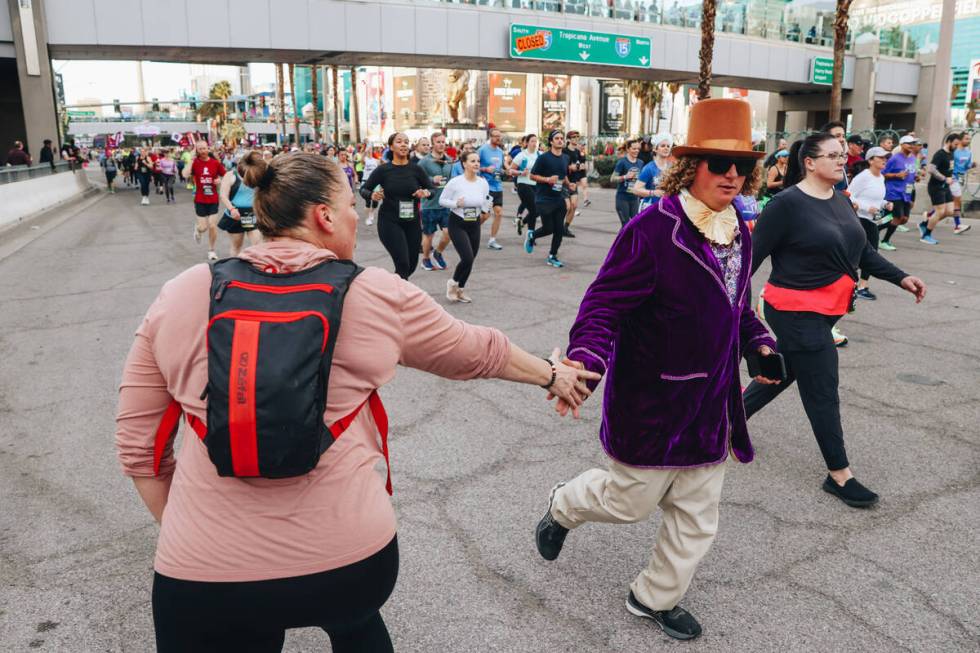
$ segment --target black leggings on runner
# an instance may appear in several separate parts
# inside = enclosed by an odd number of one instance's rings
[[[254,653],[278,652],[282,650],[286,628],[319,627],[327,632],[334,653],[390,653],[394,649],[379,610],[393,591],[398,571],[397,537],[381,550],[364,560],[334,570],[303,576],[252,582],[202,582],[178,580],[155,573],[152,594],[152,603],[158,653],[237,653],[245,650]]]
[[[465,287],[472,270],[474,260],[478,253],[480,244],[481,226],[480,220],[472,221],[465,221],[455,213],[451,211],[448,229],[450,238],[460,258],[453,274],[453,280],[457,282],[460,288]]]
[[[175,179],[174,175],[166,174],[162,174],[163,186],[166,199],[174,199],[174,183]]]
[[[639,212],[639,197],[633,195],[626,197],[617,194],[615,201],[615,209],[622,225],[624,226]]]
[[[395,267],[395,273],[404,279],[408,279],[413,274],[417,267],[422,239],[422,231],[419,219],[403,220],[383,216],[379,216],[378,223],[378,231],[380,240],[392,259]]]
[[[879,248],[879,226],[872,221],[861,218],[860,221],[865,231],[868,242],[876,252]],[[861,268],[860,279],[866,281],[870,279],[870,272]]]
[[[742,396],[747,419],[763,408],[796,381],[804,409],[828,470],[835,471],[849,467],[841,422],[839,395],[839,360],[831,329],[837,318],[806,312],[778,311],[765,302],[764,307],[765,318],[777,339],[777,348],[784,357],[787,370],[787,379],[778,385],[765,385],[752,381]]]
[[[149,190],[151,179],[151,174],[148,173],[144,174],[137,173],[136,177],[140,186],[140,192],[143,197],[149,196]]]
[[[561,245],[564,233],[564,220],[566,212],[566,207],[563,202],[559,204],[550,204],[545,206],[540,212],[542,227],[538,229],[534,230],[534,242],[536,243],[540,237],[551,235],[551,240],[550,255],[557,257],[558,251]]]
[[[535,187],[528,184],[519,183],[517,187],[520,203],[516,213],[520,215],[522,211],[526,209],[528,213],[522,218],[529,229],[533,229],[536,223],[535,204]]]

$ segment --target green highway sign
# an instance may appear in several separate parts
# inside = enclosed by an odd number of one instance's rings
[[[650,38],[618,35],[606,33],[534,26],[511,23],[509,51],[511,58],[637,67],[650,68],[651,42]]]
[[[821,85],[832,85],[833,79],[833,59],[828,57],[815,57],[811,59],[809,79],[810,83]]]
[[[69,117],[79,118],[90,117],[95,117],[97,113],[93,110],[79,110],[69,109],[67,112]]]

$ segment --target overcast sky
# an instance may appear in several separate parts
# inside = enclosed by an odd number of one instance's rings
[[[53,65],[54,71],[62,74],[67,105],[76,104],[79,99],[97,98],[107,103],[119,98],[123,103],[136,101],[139,95],[137,83],[137,64],[133,61],[62,61],[54,60]],[[156,97],[162,101],[178,99],[181,88],[189,92],[192,66],[188,64],[151,62],[144,62],[143,69],[145,96],[147,100]],[[275,79],[274,65],[265,63],[249,64],[253,85],[274,84]],[[216,76],[226,76],[229,81],[237,77],[237,68],[229,66],[211,66],[209,72]]]

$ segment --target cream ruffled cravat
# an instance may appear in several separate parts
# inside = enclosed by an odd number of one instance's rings
[[[720,212],[716,212],[692,195],[685,188],[680,195],[682,208],[694,226],[710,241],[716,244],[726,246],[733,242],[738,231],[738,219],[734,207],[730,205]]]

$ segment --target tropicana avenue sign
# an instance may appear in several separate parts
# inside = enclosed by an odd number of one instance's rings
[[[511,58],[582,63],[649,68],[651,61],[651,42],[649,38],[558,28],[548,28],[512,23],[510,33],[510,45],[509,50]]]

